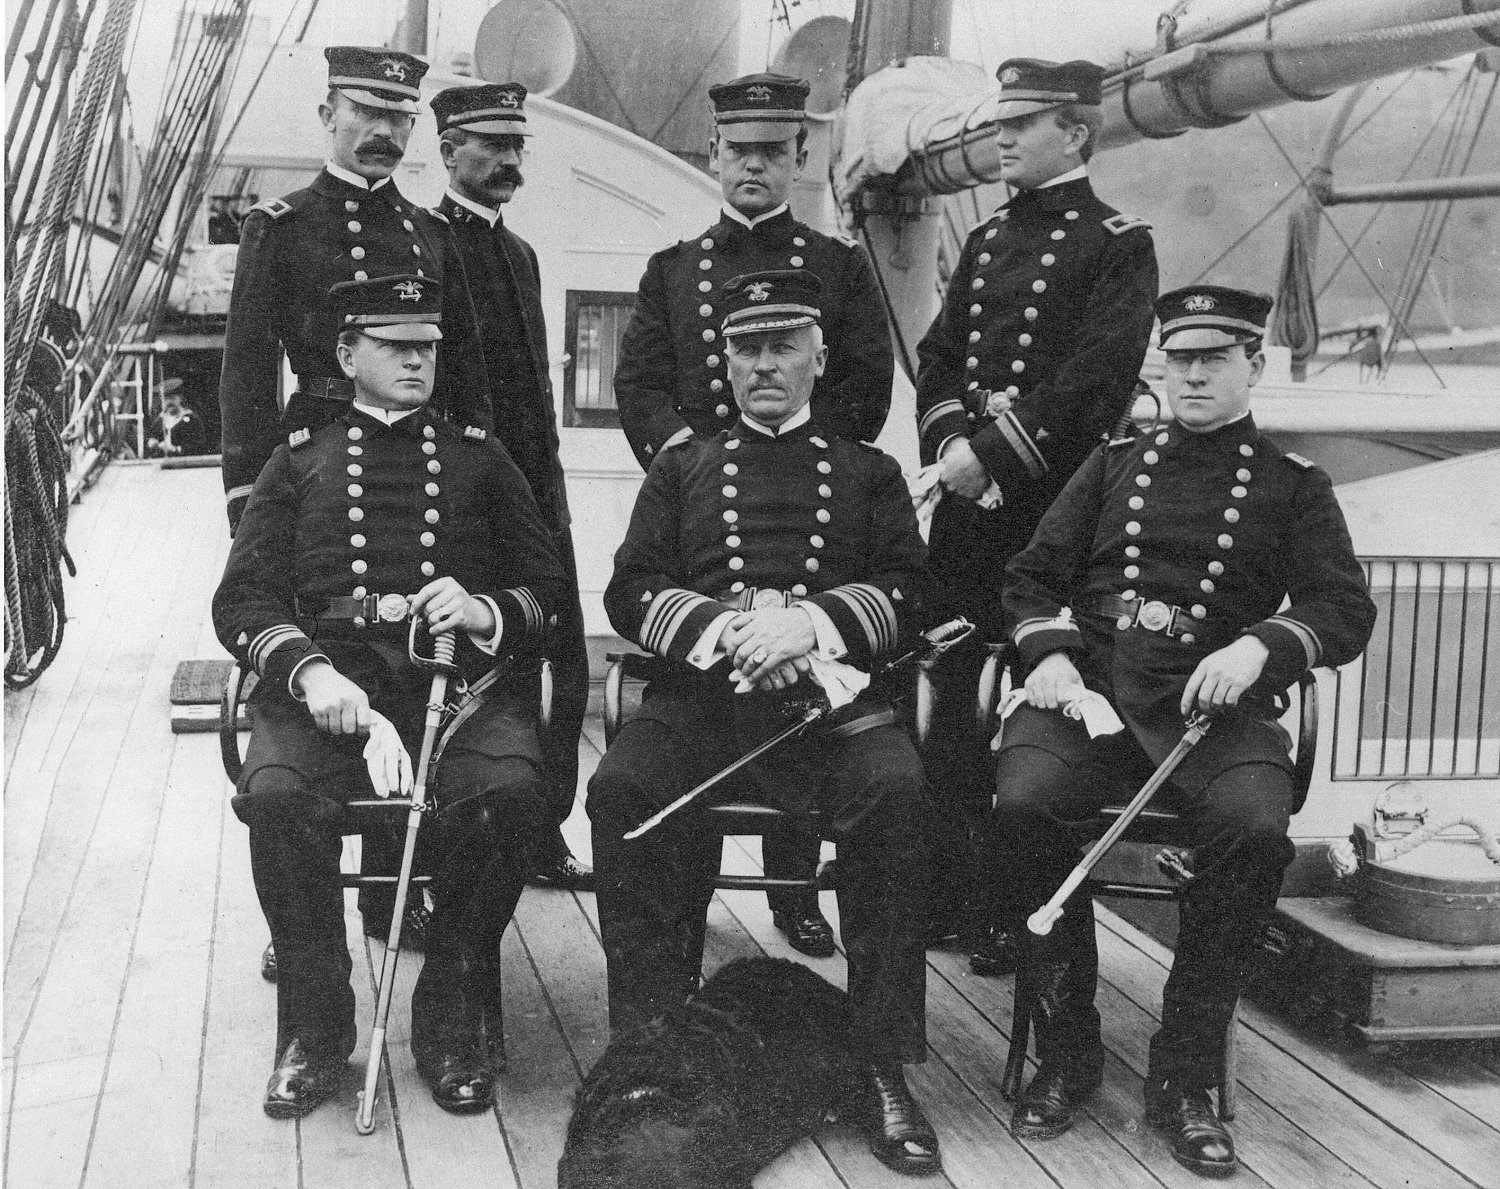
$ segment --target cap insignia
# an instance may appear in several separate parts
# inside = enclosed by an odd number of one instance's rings
[[[767,104],[771,101],[772,95],[770,87],[763,85],[753,85],[746,88],[746,99],[750,102]]]
[[[1013,67],[1009,67],[1000,74],[999,81],[1004,85],[1013,85],[1019,82],[1021,78],[1020,71]]]
[[[386,77],[401,82],[405,82],[407,75],[407,68],[405,64],[394,58],[381,59],[380,65]]]
[[[771,282],[755,282],[745,286],[748,300],[759,302],[767,301],[772,287]]]
[[[1196,294],[1184,300],[1184,308],[1193,312],[1206,312],[1216,308],[1217,302],[1211,296],[1203,294]]]
[[[515,93],[511,92],[504,92],[498,97],[497,102],[499,106],[503,107],[514,108],[519,107],[519,99]]]
[[[405,280],[393,286],[393,291],[400,295],[400,301],[420,301],[422,296],[421,282],[413,280]]]

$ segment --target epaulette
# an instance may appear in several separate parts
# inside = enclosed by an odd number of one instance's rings
[[[439,210],[435,208],[426,208],[426,213],[445,224],[450,224],[449,218]]]
[[[294,450],[299,448],[305,445],[312,440],[313,435],[311,429],[307,427],[303,427],[290,434],[288,438],[288,447]]]
[[[1124,213],[1117,213],[1101,221],[1102,225],[1112,234],[1117,236],[1139,227],[1150,231],[1153,226],[1150,222],[1135,216]]]
[[[1311,460],[1298,454],[1290,452],[1286,452],[1283,456],[1287,461],[1304,470],[1312,469],[1317,465]]]
[[[274,220],[278,220],[294,211],[292,204],[281,198],[269,198],[255,204],[249,213],[261,212],[266,214]]]
[[[463,431],[463,437],[467,440],[479,442],[485,441],[488,436],[488,431],[481,427],[471,425],[465,427]]]

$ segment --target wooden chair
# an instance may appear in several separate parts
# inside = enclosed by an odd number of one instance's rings
[[[1318,703],[1316,679],[1310,671],[1299,678],[1297,699],[1298,733],[1293,773],[1294,813],[1302,808],[1310,785],[1317,751]],[[981,672],[976,711],[977,725],[988,741],[1004,728],[997,714],[1008,687],[1013,645],[993,643]],[[1036,1000],[1017,972],[1012,1034],[1000,1090],[1006,1099],[1015,1099],[1021,1089]],[[1191,839],[1186,819],[1153,800],[1127,829],[1122,839],[1168,847],[1186,846]],[[1184,886],[1181,882],[1165,884],[1089,878],[1080,890],[1093,897],[1115,897],[1159,902],[1179,900]],[[1235,1115],[1237,1066],[1236,1035],[1238,1007],[1227,1031],[1222,1068],[1225,1074],[1217,1089],[1220,1117],[1231,1121]],[[1101,807],[1097,831],[1102,834],[1120,815],[1137,788],[1121,788],[1119,798]],[[1158,855],[1158,864],[1169,879],[1173,876]]]
[[[644,686],[670,663],[648,653],[607,653],[608,666],[604,687],[603,719],[607,746],[613,741],[626,720],[625,708],[626,682]],[[695,806],[689,811],[712,833],[718,836],[760,836],[792,820],[792,815],[773,806],[742,798]],[[781,879],[758,875],[717,874],[713,885],[716,889],[762,891],[784,890],[827,891],[837,887],[836,863],[825,862],[807,879]],[[915,682],[913,714],[917,740],[924,739],[931,717],[933,693],[927,669],[919,665]],[[821,820],[816,812],[802,819],[816,830]]]

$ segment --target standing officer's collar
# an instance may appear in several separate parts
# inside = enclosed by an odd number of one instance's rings
[[[1028,210],[1054,211],[1072,209],[1093,198],[1093,190],[1085,167],[1080,167],[1043,183],[1042,187],[1018,190],[1001,209],[1013,212]]]
[[[445,197],[452,205],[462,209],[481,219],[492,228],[502,222],[502,214],[498,208],[490,208],[468,199],[449,187],[445,193]]]
[[[781,440],[787,438],[794,431],[806,425],[811,420],[811,407],[810,401],[777,428],[764,425],[742,413],[736,436],[749,439],[764,438]]]
[[[1247,412],[1240,418],[1228,424],[1206,432],[1195,432],[1184,429],[1180,423],[1174,422],[1167,431],[1169,447],[1210,450],[1217,453],[1241,456],[1240,445],[1253,445],[1258,442],[1261,436],[1251,413]]]
[[[748,216],[730,206],[723,206],[722,211],[723,218],[728,222],[735,223],[752,231],[759,227],[785,215],[790,217],[790,209],[788,204],[784,202],[772,210],[753,217]]]
[[[409,436],[422,437],[422,427],[433,422],[433,418],[428,405],[412,410],[387,410],[353,401],[344,419],[348,425],[357,425],[371,434],[394,430]]]
[[[345,169],[331,161],[326,161],[324,168],[325,172],[334,178],[358,189],[369,191],[377,191],[383,188],[391,180],[390,176],[372,182],[360,175]]]

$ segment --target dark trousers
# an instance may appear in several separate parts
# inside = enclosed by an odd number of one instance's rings
[[[1287,836],[1293,794],[1289,773],[1276,764],[1257,762],[1225,767],[1192,795],[1170,784],[1158,796],[1190,822],[1194,875],[1181,898],[1179,935],[1174,963],[1164,991],[1162,1025],[1151,1041],[1148,1081],[1206,1088],[1218,1082],[1226,1030],[1247,978],[1262,924],[1273,910],[1283,874],[1295,851]],[[1008,905],[1016,927],[1058,888],[1079,859],[1079,848],[1098,834],[1098,807],[1130,796],[1153,768],[1142,753],[1108,779],[1088,762],[1087,733],[1076,723],[1080,740],[1073,756],[1058,747],[1012,746],[1002,751],[996,774],[997,801],[984,841],[984,873],[998,903]],[[1066,903],[1064,915],[1047,938],[1026,937],[1022,976],[1035,978],[1042,993],[1042,1016],[1055,1013],[1055,1039],[1041,1055],[1067,1064],[1093,1060],[1098,1051],[1098,1016],[1093,1003],[1097,977],[1092,900],[1080,892]],[[1046,713],[1023,706],[1016,717]]]
[[[720,836],[696,827],[692,810],[683,811],[638,840],[623,842],[623,833],[736,757],[732,733],[723,725],[710,731],[706,716],[686,709],[672,721],[643,716],[624,726],[589,784],[588,807],[592,823],[600,921],[607,962],[611,1027],[618,1035],[686,999],[701,966],[703,924],[721,854]],[[921,1061],[925,1054],[925,968],[920,933],[926,887],[925,845],[921,825],[925,806],[918,758],[905,733],[885,725],[840,741],[819,737],[780,771],[780,778],[815,780],[823,827],[839,846],[841,932],[847,953],[856,1042],[871,1061]]]
[[[345,1057],[353,1050],[356,1031],[339,864],[343,834],[359,831],[345,801],[372,796],[359,737],[332,737],[318,732],[304,708],[278,699],[251,707],[253,729],[245,767],[234,800],[235,813],[248,826],[253,879],[278,957],[277,1055],[295,1038],[316,1056]],[[434,875],[436,910],[428,940],[427,960],[413,996],[413,1044],[438,1044],[445,1031],[477,1029],[487,1008],[498,1006],[500,940],[530,871],[537,835],[546,819],[527,699],[500,694],[463,727],[445,754],[433,791],[438,811],[424,821],[418,847],[418,866]],[[392,810],[392,817],[404,831],[405,815]],[[419,740],[402,736],[413,756]]]
[[[559,527],[553,530],[553,544],[569,579],[569,593],[560,601],[556,622],[549,632],[544,652],[552,667],[552,698],[550,723],[540,736],[549,811],[559,824],[568,817],[577,793],[578,773],[578,745],[590,693],[590,675],[583,614],[578,587],[576,561],[569,528]]]

